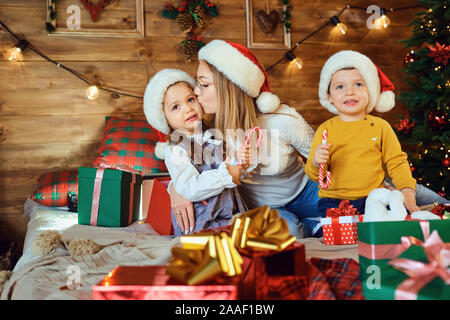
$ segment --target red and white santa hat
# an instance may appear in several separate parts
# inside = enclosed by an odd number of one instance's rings
[[[394,92],[395,88],[393,84],[385,74],[366,56],[358,52],[349,50],[343,50],[332,55],[326,62],[321,71],[319,86],[319,97],[321,105],[334,114],[338,114],[338,110],[329,100],[329,87],[331,79],[334,73],[344,68],[353,68],[357,69],[363,78],[367,86],[369,95],[369,103],[366,112],[369,113],[375,110],[379,112],[386,112],[391,110],[395,105],[395,96]]]
[[[167,144],[165,138],[162,134],[167,135],[170,131],[170,129],[166,119],[163,107],[163,104],[165,93],[170,86],[178,82],[187,82],[193,89],[195,86],[195,80],[188,74],[182,70],[167,68],[156,73],[149,82],[145,91],[143,105],[145,115],[148,123],[158,131],[159,139],[161,141],[156,143],[155,150],[155,154],[159,159],[164,159],[164,149]]]
[[[213,40],[199,50],[198,55],[198,60],[204,60],[215,67],[219,71],[251,97],[256,98],[256,104],[259,111],[266,113],[275,111],[280,106],[280,100],[275,94],[271,94],[267,75],[264,69],[259,63],[255,55],[247,48],[239,44],[221,40]]]

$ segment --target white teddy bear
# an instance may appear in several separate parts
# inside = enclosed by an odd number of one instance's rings
[[[383,188],[378,188],[371,191],[366,200],[363,222],[386,221],[403,221],[407,216],[407,212],[404,206],[404,196],[400,190],[390,190]],[[411,214],[411,219],[428,220],[440,219],[440,217],[428,211],[417,211]],[[387,205],[389,205],[390,210],[387,209]]]

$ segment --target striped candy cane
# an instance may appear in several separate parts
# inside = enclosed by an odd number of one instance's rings
[[[324,183],[324,178],[325,164],[320,164],[319,167],[319,173],[318,177],[319,183],[320,188],[325,189],[326,189],[330,186],[331,180],[331,172],[329,171],[327,171],[326,176],[326,180]],[[327,144],[327,130],[324,130],[322,136],[322,144]]]
[[[258,148],[261,143],[261,142],[263,135],[263,130],[259,127],[255,126],[257,127],[253,127],[249,132],[246,137],[245,144],[245,145],[249,145],[250,140],[252,133],[257,131],[258,135],[258,137],[256,145]],[[238,162],[238,165],[240,165],[240,159]]]

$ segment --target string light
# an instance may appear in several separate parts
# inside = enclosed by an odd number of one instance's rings
[[[345,35],[347,31],[347,26],[341,22],[337,16],[333,16],[331,19],[331,21],[336,27],[340,32],[341,34]]]
[[[98,98],[99,96],[99,90],[97,86],[95,85],[91,85],[93,86],[89,86],[86,90],[86,95],[89,100],[94,100]]]
[[[16,61],[20,60],[22,56],[22,52],[27,48],[28,44],[29,43],[25,40],[20,40],[14,47],[9,50],[8,55],[8,60],[11,61]]]
[[[390,24],[390,20],[386,15],[386,9],[384,8],[380,8],[380,17],[375,20],[375,23],[376,29],[383,29],[381,28],[387,29]]]

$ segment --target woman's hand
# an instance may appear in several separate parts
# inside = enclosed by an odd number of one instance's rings
[[[177,222],[183,234],[188,234],[192,232],[194,228],[195,224],[195,218],[193,204],[192,202],[184,198],[176,192],[172,182],[170,185],[170,191],[171,207],[174,213]]]
[[[328,162],[329,156],[329,150],[331,146],[330,144],[319,144],[316,148],[314,152],[314,159],[313,157],[314,163],[317,167],[318,166],[321,164],[325,164]]]
[[[232,182],[237,185],[239,185],[242,183],[240,182],[241,170],[242,170],[240,166],[229,165],[228,162],[226,165],[228,173],[230,174],[232,178]]]
[[[407,210],[411,213],[415,212],[416,211],[420,211],[420,209],[417,205],[416,202],[416,194],[415,190],[407,188],[400,191],[403,193],[405,200],[404,199],[404,204]]]

